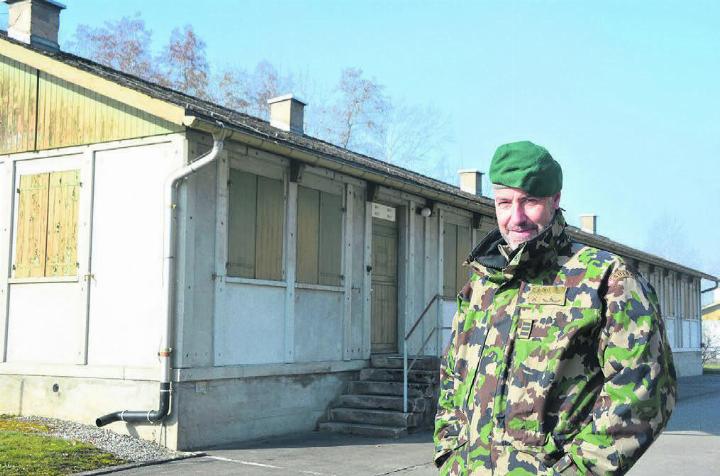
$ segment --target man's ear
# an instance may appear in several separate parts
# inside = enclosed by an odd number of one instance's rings
[[[559,207],[559,205],[561,196],[561,192],[557,192],[552,198],[553,198],[553,207],[556,211]]]

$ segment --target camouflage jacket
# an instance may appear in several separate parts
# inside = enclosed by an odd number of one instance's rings
[[[453,321],[451,339],[441,365],[441,386],[435,425],[436,463],[445,475],[624,474],[658,436],[670,416],[676,397],[675,372],[655,291],[623,259],[611,253],[569,241],[562,215],[558,210],[552,225],[536,238],[522,245],[506,259],[498,250],[502,240],[497,230],[489,235],[474,249],[467,262],[474,274],[458,297],[458,309]]]

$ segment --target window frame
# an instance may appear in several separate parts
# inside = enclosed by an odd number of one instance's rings
[[[335,291],[343,289],[346,279],[344,271],[345,267],[346,254],[344,248],[346,238],[347,212],[347,201],[346,184],[342,181],[318,175],[306,170],[297,184],[297,199],[295,212],[296,216],[295,243],[296,250],[295,271],[295,281],[296,287],[303,289],[330,290]],[[300,280],[300,274],[298,254],[300,243],[300,187],[318,192],[318,202],[321,203],[323,193],[334,195],[340,199],[341,214],[339,222],[340,228],[338,248],[339,253],[337,274],[339,279],[337,284],[321,284],[321,275],[319,255],[321,247],[321,221],[320,210],[318,214],[318,234],[317,238],[318,256],[317,283],[306,282]]]
[[[236,157],[228,160],[227,171],[228,186],[227,197],[227,209],[225,215],[226,230],[225,237],[225,278],[227,282],[231,282],[273,286],[285,286],[287,282],[287,242],[289,191],[288,169],[285,161],[279,158],[275,160],[269,157],[264,160],[258,160],[249,156]],[[282,229],[280,235],[280,247],[281,251],[280,262],[280,279],[272,279],[242,276],[229,274],[231,238],[230,221],[232,204],[230,187],[230,183],[233,169],[267,179],[280,181],[282,189]],[[257,275],[257,253],[255,258],[255,275]]]

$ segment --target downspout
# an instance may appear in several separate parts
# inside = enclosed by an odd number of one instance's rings
[[[175,299],[175,260],[176,220],[175,213],[178,187],[182,180],[216,159],[223,148],[226,133],[223,129],[223,124],[218,122],[220,133],[213,133],[213,146],[211,150],[191,163],[173,172],[166,180],[164,198],[164,248],[163,284],[165,288],[163,294],[163,308],[165,312],[165,319],[161,334],[160,350],[157,354],[160,358],[160,390],[158,410],[131,411],[127,410],[113,412],[96,419],[96,424],[99,428],[115,421],[134,422],[155,422],[163,420],[168,414],[170,409],[171,359],[172,349],[169,344],[172,331]]]

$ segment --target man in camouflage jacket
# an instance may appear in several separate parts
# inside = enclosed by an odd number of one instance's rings
[[[496,184],[496,207],[499,229],[489,234],[472,252],[466,263],[473,275],[458,297],[458,309],[453,321],[451,340],[441,364],[441,385],[435,429],[436,462],[442,475],[624,474],[662,431],[674,405],[676,392],[675,373],[656,294],[646,280],[615,254],[570,241],[564,230],[566,225],[558,203],[563,173],[545,149],[528,142],[501,145],[490,166],[490,180]]]

